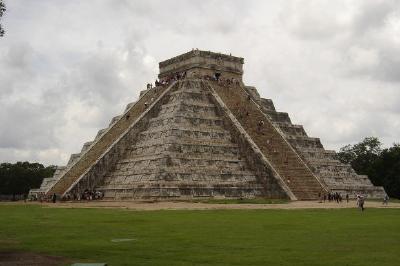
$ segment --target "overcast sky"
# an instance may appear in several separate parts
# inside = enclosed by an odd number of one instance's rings
[[[66,164],[71,153],[79,152],[84,142],[92,140],[99,129],[106,127],[113,116],[121,114],[127,103],[134,101],[147,82],[154,81],[158,72],[158,62],[188,51],[194,48],[232,54],[245,58],[245,83],[257,87],[262,97],[273,99],[278,110],[288,112],[294,124],[303,124],[309,136],[320,137],[326,149],[338,149],[346,144],[359,142],[366,136],[378,136],[386,146],[400,140],[400,1],[361,0],[357,1],[320,0],[288,1],[233,1],[141,0],[95,0],[91,1],[73,0],[5,0],[7,10],[2,22],[7,34],[0,40],[0,161],[13,162],[23,160],[36,161],[46,164]]]

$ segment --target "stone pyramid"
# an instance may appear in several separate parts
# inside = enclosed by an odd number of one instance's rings
[[[80,153],[72,155],[66,167],[59,167],[52,178],[45,179],[39,189],[31,190],[31,194],[50,195],[54,193],[62,196],[82,194],[85,190],[102,191],[107,199],[216,197],[245,198],[262,197],[298,200],[316,199],[323,193],[334,192],[347,193],[351,196],[361,193],[370,197],[382,197],[385,193],[382,187],[373,186],[367,176],[358,176],[349,165],[344,165],[335,159],[335,152],[325,150],[319,139],[308,137],[302,126],[292,124],[287,113],[277,112],[271,100],[261,98],[254,87],[245,86],[242,81],[244,58],[204,51],[194,50],[160,63],[159,84],[142,92],[137,102],[129,104],[123,114],[112,119],[108,128],[99,131],[94,141],[85,143]]]

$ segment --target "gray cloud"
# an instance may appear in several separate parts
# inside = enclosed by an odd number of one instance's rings
[[[388,145],[397,140],[400,133],[399,51],[400,33],[400,9],[398,1],[256,1],[195,1],[173,0],[127,1],[100,0],[95,2],[79,1],[52,1],[48,0],[30,1],[7,1],[8,10],[3,22],[8,34],[0,40],[0,161],[35,160],[48,164],[65,164],[70,153],[78,152],[84,142],[93,139],[99,129],[106,127],[112,117],[121,113],[127,103],[133,101],[148,82],[156,78],[158,62],[194,48],[234,54],[245,58],[245,82],[257,86],[262,96],[273,99],[279,111],[288,111],[295,123],[304,124],[309,135],[320,137],[327,148],[336,149],[345,144],[358,141],[365,136],[376,135]]]
[[[363,34],[367,33],[372,30],[378,30],[385,26],[388,17],[392,14],[399,11],[400,5],[398,1],[394,0],[368,0],[360,2],[357,9],[355,13],[354,24],[354,30],[359,34]]]

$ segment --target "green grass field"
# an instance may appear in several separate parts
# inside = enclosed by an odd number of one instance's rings
[[[367,209],[363,214],[356,209],[294,210],[224,210],[202,211],[138,211],[115,209],[77,209],[45,208],[29,205],[0,205],[0,250],[18,250],[39,252],[47,254],[64,256],[77,261],[106,262],[110,265],[309,265],[381,265],[400,265],[400,209]]]

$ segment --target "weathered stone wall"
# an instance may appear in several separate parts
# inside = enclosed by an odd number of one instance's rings
[[[185,71],[192,77],[195,73],[199,75],[208,75],[213,76],[215,72],[221,72],[224,77],[231,78],[236,78],[241,80],[243,72],[243,58],[236,57],[217,53],[197,50],[194,50],[184,54],[159,63],[160,71],[159,77],[162,78],[175,73]]]

